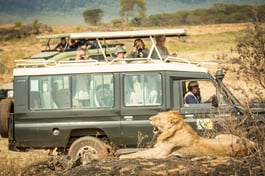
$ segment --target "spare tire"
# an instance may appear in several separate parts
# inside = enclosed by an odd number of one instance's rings
[[[8,119],[9,113],[13,113],[14,111],[14,107],[13,100],[11,99],[3,99],[2,101],[1,99],[0,106],[0,132],[1,136],[7,138],[8,136],[8,128],[9,124],[8,123]]]

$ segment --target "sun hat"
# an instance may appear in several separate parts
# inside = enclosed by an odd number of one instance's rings
[[[191,91],[192,89],[192,87],[198,87],[199,85],[197,81],[190,81],[188,84],[188,90]]]
[[[125,55],[126,52],[124,48],[120,46],[118,46],[117,48],[116,46],[115,54],[117,55],[119,53],[124,53]]]

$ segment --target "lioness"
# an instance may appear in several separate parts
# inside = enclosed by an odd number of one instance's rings
[[[192,157],[204,156],[208,155],[225,156],[242,156],[247,155],[249,151],[255,149],[255,143],[245,138],[241,138],[237,136],[229,134],[222,134],[217,136],[213,139],[210,139],[198,136],[196,132],[186,123],[178,112],[174,111],[170,111],[168,112],[161,112],[154,116],[150,117],[150,123],[158,128],[162,133],[158,136],[157,142],[153,148],[147,150],[125,155],[120,156],[121,159],[128,158],[164,158],[173,155]]]

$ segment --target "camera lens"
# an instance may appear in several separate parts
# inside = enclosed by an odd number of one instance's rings
[[[139,46],[137,46],[137,51],[140,52],[144,49],[143,48]]]

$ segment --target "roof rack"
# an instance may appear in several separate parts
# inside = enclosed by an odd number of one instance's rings
[[[124,59],[114,59],[109,62],[110,64],[119,63],[148,63],[152,62],[152,59],[150,58],[126,58]]]
[[[59,61],[58,64],[60,66],[68,65],[67,66],[71,65],[82,64],[82,65],[85,64],[99,64],[99,62],[98,61],[93,59],[88,59],[90,60],[75,60],[63,61]]]
[[[198,63],[194,63],[192,64],[196,64],[196,66],[200,66],[198,67],[205,65],[218,65],[218,63],[216,62],[199,62]]]
[[[20,60],[15,60],[16,66],[17,67],[39,67],[54,66],[56,65],[56,61],[54,60],[37,59],[36,59],[24,59]]]
[[[164,61],[165,62],[175,62],[182,63],[191,64],[191,62],[189,60],[177,57],[172,56],[168,56]]]

